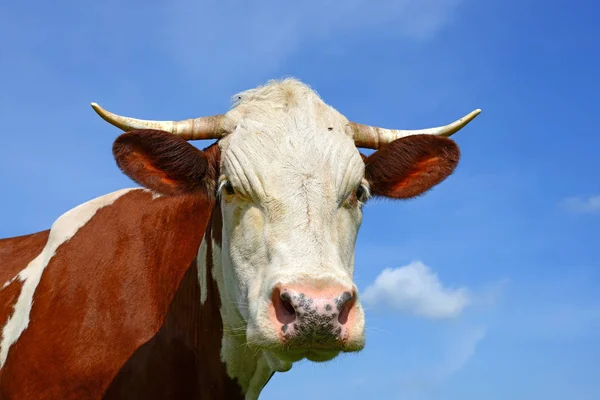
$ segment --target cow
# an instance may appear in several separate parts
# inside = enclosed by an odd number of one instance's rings
[[[458,146],[449,138],[479,114],[479,109],[448,125],[424,130],[392,130],[354,123],[323,101],[309,86],[289,77],[237,94],[227,114],[179,121],[148,121],[115,115],[92,102],[93,109],[108,122],[124,131],[114,142],[113,152],[118,168],[141,186],[110,193],[80,205],[59,217],[48,231],[0,240],[0,399],[256,399],[274,372],[288,371],[298,360],[329,361],[342,352],[359,352],[365,345],[364,314],[353,278],[355,244],[365,202],[372,196],[400,199],[417,197],[452,174],[460,158]],[[187,141],[198,139],[217,139],[201,151]],[[367,157],[359,152],[358,147],[376,150]]]

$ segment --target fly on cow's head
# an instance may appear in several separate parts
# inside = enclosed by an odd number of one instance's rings
[[[115,155],[120,167],[137,182],[165,195],[205,193],[214,187],[222,219],[221,241],[211,245],[215,266],[213,273],[221,296],[221,312],[226,331],[242,333],[247,346],[264,351],[277,369],[285,369],[292,362],[305,358],[317,361],[329,360],[341,352],[361,350],[364,345],[364,314],[353,279],[355,242],[362,218],[362,208],[371,196],[405,199],[418,196],[442,181],[454,171],[460,157],[457,145],[447,137],[462,128],[478,114],[478,110],[447,126],[417,131],[391,130],[354,123],[326,104],[307,86],[293,79],[287,79],[241,93],[230,111],[223,115],[183,121],[145,121],[116,116],[94,105],[101,117],[128,132],[116,140]],[[218,154],[216,145],[207,155],[181,139],[217,138]],[[370,156],[361,155],[359,147],[377,149]]]

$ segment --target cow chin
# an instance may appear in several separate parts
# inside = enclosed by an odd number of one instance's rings
[[[320,363],[327,362],[335,358],[342,353],[357,352],[364,348],[364,337],[359,340],[351,343],[347,343],[337,348],[317,348],[309,346],[303,347],[289,347],[279,341],[270,342],[264,341],[254,342],[250,347],[254,348],[263,352],[270,366],[274,371],[281,372],[287,371],[291,368],[293,363],[306,359],[310,361]],[[249,342],[252,342],[249,336]]]
[[[292,348],[276,350],[270,350],[273,356],[283,361],[293,363],[305,359],[315,362],[327,362],[337,357],[341,353],[356,352],[362,350],[364,347],[364,340],[360,343],[355,343],[352,345],[337,349],[315,348],[311,347],[301,348]]]
[[[284,372],[289,370],[293,364],[304,359],[319,363],[327,362],[335,358],[342,353],[355,352],[362,350],[364,347],[364,339],[350,344],[349,342],[344,348],[332,349],[305,347],[305,348],[288,347],[279,343],[273,343],[268,346],[266,342],[260,345],[254,344],[253,347],[263,352],[271,369],[278,372]]]

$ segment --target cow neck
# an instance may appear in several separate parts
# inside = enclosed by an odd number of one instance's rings
[[[220,204],[217,200],[213,209],[211,220],[199,252],[198,260],[200,288],[206,295],[202,294],[201,299],[202,305],[217,309],[221,318],[222,336],[220,358],[225,368],[225,372],[229,378],[235,380],[241,387],[245,400],[255,400],[274,373],[270,366],[267,358],[263,352],[248,348],[246,340],[245,326],[238,321],[243,321],[238,311],[234,306],[238,302],[233,298],[228,298],[224,285],[224,273],[221,255],[222,241],[222,217]],[[222,303],[229,307],[221,307]]]
[[[213,278],[214,272],[212,249],[213,226],[218,227],[218,221],[213,216],[215,210],[211,209],[206,217],[206,223],[195,247],[195,254],[185,267],[174,265],[170,268],[184,270],[183,276],[170,303],[161,327],[151,340],[141,346],[120,370],[104,396],[104,400],[131,398],[156,399],[178,398],[195,399],[222,399],[233,400],[256,399],[248,394],[250,386],[235,374],[228,374],[228,364],[222,360],[223,320],[220,307],[222,303],[217,283]]]

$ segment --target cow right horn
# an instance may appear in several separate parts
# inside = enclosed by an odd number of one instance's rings
[[[476,109],[463,117],[447,125],[433,128],[414,130],[402,130],[388,129],[351,122],[347,126],[357,146],[366,148],[377,149],[397,139],[408,136],[421,134],[425,134],[449,137],[461,129],[481,113],[481,109]]]
[[[182,137],[187,140],[216,139],[220,138],[229,132],[224,128],[225,115],[219,115],[176,121],[157,121],[136,119],[117,115],[107,111],[94,102],[90,104],[99,116],[109,123],[125,131],[141,129],[151,129],[162,130]]]

